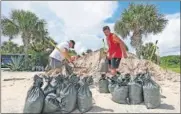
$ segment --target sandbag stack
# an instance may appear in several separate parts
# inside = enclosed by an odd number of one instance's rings
[[[92,105],[92,93],[89,88],[89,85],[91,85],[93,80],[91,76],[89,77],[85,77],[81,80],[77,75],[73,74],[69,76],[61,75],[57,75],[52,77],[46,76],[35,75],[34,78],[34,82],[33,86],[29,89],[25,102],[23,113],[70,113],[73,111],[77,108],[78,108],[80,112],[86,112],[91,109]]]
[[[120,74],[111,78],[101,77],[101,79],[99,81],[99,86],[101,85],[102,88],[99,87],[100,94],[101,93],[107,93],[107,87],[112,96],[112,101],[113,101],[120,104],[140,104],[144,102],[144,103],[148,110],[149,109],[153,109],[159,107],[161,102],[160,87],[156,82],[151,79],[151,74],[148,72],[144,73],[146,74],[137,74],[136,76],[132,76],[129,74],[124,75],[124,76]],[[107,84],[107,79],[110,82],[108,83]],[[100,91],[101,90],[103,91]]]

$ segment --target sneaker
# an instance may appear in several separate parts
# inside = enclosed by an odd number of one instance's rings
[[[116,74],[118,75],[122,75],[121,74],[118,70]]]

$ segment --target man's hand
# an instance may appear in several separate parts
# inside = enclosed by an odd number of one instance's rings
[[[127,58],[128,57],[126,52],[124,53],[123,54],[123,58]]]
[[[69,63],[73,63],[73,60],[71,59],[68,60]]]

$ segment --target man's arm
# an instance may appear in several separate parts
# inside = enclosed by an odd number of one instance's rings
[[[73,62],[71,60],[71,56],[70,56],[67,48],[64,48],[63,51],[63,55],[69,62]]]
[[[113,40],[121,45],[120,46],[120,47],[123,52],[122,52],[125,59],[127,56],[125,45],[123,41],[116,35],[114,33],[113,38]]]

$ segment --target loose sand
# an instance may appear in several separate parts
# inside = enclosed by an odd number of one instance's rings
[[[91,92],[92,90],[94,100],[94,104],[93,108],[88,112],[93,113],[180,113],[180,82],[166,81],[161,81],[157,82],[161,85],[162,91],[162,95],[166,97],[161,99],[161,105],[159,108],[155,109],[148,109],[143,105],[145,104],[137,105],[130,105],[120,104],[114,103],[111,99],[111,95],[109,94],[101,94],[98,92],[98,88],[96,87],[96,83],[95,85],[91,87]],[[32,76],[38,72],[2,72],[1,75],[1,112],[4,113],[22,113],[26,96],[28,90],[32,84],[33,80]],[[10,78],[17,78],[21,80],[18,80],[4,81],[4,79],[8,79]],[[73,112],[80,112],[77,110]]]

